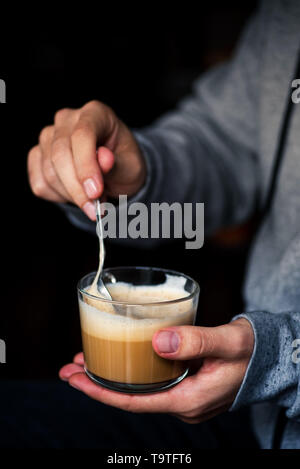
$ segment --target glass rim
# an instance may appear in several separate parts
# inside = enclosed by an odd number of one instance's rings
[[[77,284],[77,290],[83,295],[95,300],[103,302],[114,305],[133,306],[154,306],[175,304],[181,302],[190,300],[198,294],[200,293],[200,287],[197,281],[196,281],[191,277],[175,270],[156,267],[140,266],[123,266],[119,267],[115,267],[107,268],[103,269],[103,272],[110,272],[116,270],[144,270],[157,271],[183,277],[187,280],[189,280],[193,283],[195,287],[194,291],[187,296],[183,297],[173,300],[169,300],[152,302],[138,303],[131,303],[124,301],[120,301],[110,300],[105,298],[101,298],[91,294],[82,288],[81,289],[80,285],[88,276],[92,275],[96,275],[96,271],[91,272],[87,274],[80,279]]]

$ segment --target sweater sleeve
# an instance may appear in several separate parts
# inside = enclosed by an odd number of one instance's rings
[[[205,202],[205,230],[207,234],[220,227],[245,221],[255,210],[260,202],[261,192],[261,169],[259,157],[259,86],[264,34],[264,26],[265,4],[246,26],[232,60],[207,72],[195,84],[193,94],[181,102],[176,110],[165,115],[149,127],[136,132],[136,137],[152,172],[151,180],[145,195],[147,202]]]
[[[181,102],[176,110],[168,113],[148,127],[134,132],[145,158],[148,168],[148,179],[145,186],[135,199],[149,204],[153,202],[205,202],[205,232],[209,233],[222,226],[242,222],[255,210],[259,199],[260,179],[260,168],[258,156],[258,115],[260,63],[264,37],[264,8],[261,6],[244,30],[232,60],[207,72],[195,84],[193,94]],[[84,227],[83,223],[76,223],[74,210],[68,217],[79,226]]]
[[[245,318],[251,323],[255,337],[255,343],[254,350],[241,386],[233,404],[230,410],[234,410],[243,406],[266,401],[275,403],[279,406],[286,408],[286,416],[290,419],[294,419],[300,422],[300,312],[284,312],[275,314],[263,311],[255,311],[236,316],[232,319]]]

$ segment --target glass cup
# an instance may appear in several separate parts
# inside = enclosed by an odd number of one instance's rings
[[[163,359],[156,354],[152,346],[152,337],[157,330],[172,326],[193,325],[195,321],[200,287],[192,278],[174,271],[147,267],[118,267],[103,270],[102,278],[112,297],[113,301],[91,295],[88,290],[95,276],[95,272],[88,274],[78,282],[78,295],[85,367],[86,374],[95,382],[112,390],[133,393],[153,392],[166,389],[180,382],[188,372],[187,363],[183,361]]]

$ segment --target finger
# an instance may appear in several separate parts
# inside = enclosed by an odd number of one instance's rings
[[[95,102],[90,102],[83,108],[79,118],[75,126],[71,137],[74,160],[77,175],[80,182],[84,188],[86,194],[89,199],[99,198],[103,194],[104,184],[103,179],[97,156],[97,141],[100,139],[104,141],[109,133],[110,120],[108,117],[106,108],[101,103]]]
[[[97,153],[97,157],[101,170],[103,174],[107,174],[113,167],[114,163],[114,155],[112,151],[106,147],[103,147],[103,146],[98,148]]]
[[[161,356],[168,359],[185,360],[206,357],[218,357],[226,359],[235,359],[240,358],[249,353],[253,346],[253,333],[249,321],[247,326],[238,324],[238,320],[233,322],[222,326],[214,327],[183,326],[167,328],[159,331],[154,334],[152,342],[154,350]]]
[[[121,393],[109,390],[94,383],[86,376],[84,372],[80,372],[72,375],[69,379],[69,384],[79,390],[83,392],[90,397],[105,404],[128,411],[140,413],[141,412],[171,412],[177,410],[177,406],[182,401],[182,397],[184,394],[184,381],[175,387],[167,391],[149,394],[135,395]]]
[[[39,143],[42,153],[47,155],[50,156],[51,150],[51,145],[54,133],[54,126],[46,126],[48,127],[43,128],[39,136]]]
[[[93,199],[100,197],[103,191],[104,186],[103,179],[96,155],[97,154],[96,150],[97,138],[93,124],[86,119],[81,118],[78,122],[72,134],[71,138],[73,155],[74,155],[74,162],[78,178],[83,187],[88,198]]]
[[[55,130],[54,126],[48,126],[43,129],[40,134],[39,139],[39,143],[42,155],[42,171],[45,179],[48,184],[55,192],[66,200],[70,197],[69,196],[60,180],[57,175],[54,167],[51,160],[51,154],[52,142]]]
[[[82,366],[75,364],[68,364],[66,365],[60,369],[59,374],[59,376],[62,380],[67,381],[73,374],[77,373],[84,372]]]
[[[56,128],[64,127],[68,126],[71,129],[78,119],[80,112],[78,109],[65,108],[59,110],[55,113],[54,120],[54,124]]]
[[[73,359],[73,362],[79,365],[84,365],[84,356],[82,352],[81,352],[77,354],[76,354]]]
[[[45,157],[43,153],[42,160],[42,169],[44,177],[49,186],[58,194],[64,199],[67,200],[65,201],[70,200],[70,196],[65,189],[60,179],[59,178],[53,165],[50,157]]]
[[[28,155],[27,166],[29,182],[33,193],[37,196],[45,199],[51,201],[61,203],[66,202],[66,199],[50,187],[45,178],[43,173],[42,166],[42,154],[40,150],[39,146],[34,146],[30,151]]]
[[[82,187],[78,179],[73,162],[73,158],[71,145],[71,141],[64,132],[62,129],[56,132],[52,144],[52,148],[51,157],[53,165],[57,174],[65,189],[75,204],[79,206],[91,220],[95,221],[96,219],[95,209],[93,203],[89,200]]]

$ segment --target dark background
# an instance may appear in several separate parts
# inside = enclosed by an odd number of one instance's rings
[[[229,59],[241,30],[256,5],[255,1],[238,2],[226,1],[219,4],[207,1],[197,2],[197,8],[175,9],[165,18],[147,2],[133,12],[121,12],[118,7],[110,15],[104,14],[101,3],[82,13],[82,20],[75,23],[70,15],[66,23],[58,15],[46,25],[38,21],[32,26],[24,20],[21,28],[15,25],[1,35],[0,77],[7,83],[7,104],[0,106],[1,134],[2,192],[2,306],[0,316],[0,338],[7,342],[7,363],[0,366],[0,378],[55,378],[59,368],[81,349],[81,344],[76,292],[76,284],[80,277],[97,267],[98,247],[96,238],[71,226],[57,207],[34,197],[29,190],[26,173],[26,156],[30,147],[36,144],[41,128],[52,123],[54,112],[63,107],[79,107],[92,99],[101,100],[113,107],[117,113],[129,126],[140,127],[149,124],[162,113],[175,106],[179,99],[190,92],[193,80],[210,67],[224,60]],[[251,229],[246,226],[218,233],[213,238],[205,240],[205,246],[198,251],[185,250],[182,243],[170,243],[168,247],[141,250],[107,244],[106,266],[121,265],[149,265],[175,269],[191,275],[201,283],[201,294],[198,317],[198,324],[213,325],[224,323],[242,309],[241,288]],[[46,9],[40,13],[45,18],[49,15]]]

